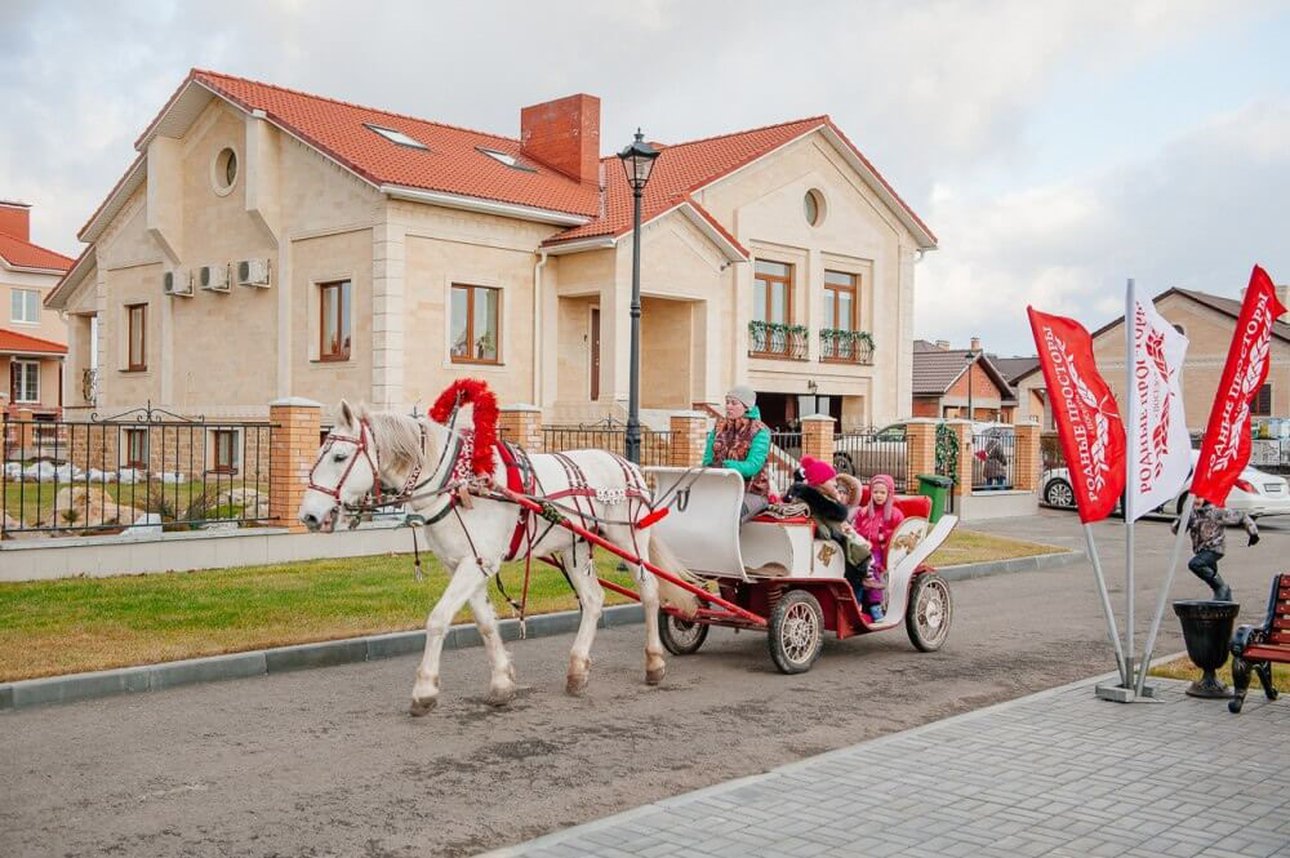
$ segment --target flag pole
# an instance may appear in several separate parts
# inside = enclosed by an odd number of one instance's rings
[[[1194,505],[1194,494],[1188,493],[1178,520],[1178,529],[1167,575],[1159,594],[1154,618],[1144,647],[1142,660],[1135,687],[1136,694],[1140,696],[1144,693],[1145,681],[1158,631],[1160,626],[1171,586],[1181,557],[1191,513]]]
[[[1124,687],[1131,687],[1134,670],[1134,607],[1135,588],[1134,565],[1134,542],[1136,515],[1134,500],[1134,485],[1138,477],[1139,459],[1138,437],[1140,417],[1135,386],[1135,372],[1136,356],[1135,345],[1136,311],[1135,281],[1130,277],[1127,281],[1125,324],[1126,346],[1126,385],[1124,394],[1128,412],[1127,429],[1127,455],[1124,509],[1126,532],[1126,669]]]
[[[1107,624],[1109,636],[1113,644],[1118,667],[1124,687],[1129,687],[1131,680],[1126,669],[1126,661],[1115,619],[1114,610],[1112,606],[1095,544],[1091,525],[1086,523],[1082,526],[1085,533],[1089,556],[1093,566],[1098,592]]]

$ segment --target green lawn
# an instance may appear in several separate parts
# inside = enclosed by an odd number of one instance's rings
[[[57,493],[65,489],[79,490],[88,487],[91,506],[105,508],[105,518],[111,519],[117,507],[132,507],[144,512],[159,512],[163,519],[209,520],[221,517],[238,517],[242,508],[226,505],[215,505],[220,497],[243,487],[241,479],[212,475],[207,480],[168,484],[157,481],[130,484],[112,483],[61,482],[56,485],[50,481],[21,481],[5,480],[1,486],[4,513],[27,527],[45,527],[53,524],[71,531],[84,522],[85,504],[80,504],[70,512],[64,504],[54,508]],[[268,484],[248,481],[245,486],[267,496]]]
[[[1201,678],[1202,672],[1185,655],[1153,668],[1149,672],[1149,676],[1194,681]],[[1290,665],[1273,663],[1272,667],[1273,685],[1283,694],[1290,693]],[[1217,673],[1218,678],[1230,686],[1233,682],[1231,674],[1231,658]],[[1250,694],[1262,695],[1262,688],[1256,676],[1251,675]]]
[[[428,612],[444,590],[448,579],[431,555],[423,555],[426,575],[419,583],[414,577],[410,554],[189,572],[0,584],[0,681],[143,664],[369,634],[422,628]],[[1054,548],[958,530],[932,558],[934,564],[977,562],[1048,552]],[[536,614],[576,608],[576,599],[560,573],[534,561],[528,612]],[[596,554],[600,577],[630,586],[630,575],[616,571],[617,559],[600,550]],[[523,565],[509,564],[502,573],[507,591],[518,600],[523,583]],[[511,616],[512,610],[490,586],[500,617]],[[608,604],[626,603],[629,599],[607,592]],[[469,618],[464,610],[457,622]]]

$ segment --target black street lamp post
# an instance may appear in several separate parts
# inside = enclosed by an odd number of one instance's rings
[[[622,160],[634,198],[632,294],[630,310],[631,321],[630,338],[630,373],[628,415],[626,430],[625,449],[626,458],[636,464],[640,463],[641,432],[639,419],[640,327],[641,308],[640,291],[640,250],[641,242],[640,229],[643,190],[650,177],[654,163],[659,153],[645,142],[639,127],[633,143],[620,152],[618,157]]]
[[[970,348],[965,357],[968,364],[968,411],[967,418],[970,422],[974,420],[972,367],[975,363],[978,356],[978,352]]]

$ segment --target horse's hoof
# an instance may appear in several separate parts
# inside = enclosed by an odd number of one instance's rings
[[[653,686],[659,685],[665,677],[666,671],[666,667],[658,667],[660,668],[646,670],[646,681],[648,685]]]
[[[414,698],[411,704],[409,711],[410,715],[414,717],[420,717],[425,715],[434,710],[437,704],[437,697],[431,697],[419,700]]]
[[[566,681],[566,694],[575,697],[581,697],[584,693],[588,684],[589,679],[587,675],[576,676],[574,675],[568,675]]]
[[[504,707],[512,703],[516,696],[516,690],[514,686],[497,689],[491,689],[486,699],[488,705],[496,707]]]

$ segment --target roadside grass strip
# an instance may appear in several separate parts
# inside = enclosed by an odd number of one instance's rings
[[[1148,675],[1154,677],[1192,681],[1200,680],[1203,674],[1202,670],[1194,665],[1188,657],[1183,656],[1152,667]],[[1290,692],[1290,664],[1272,663],[1273,684],[1281,693]],[[1216,673],[1219,679],[1229,686],[1234,684],[1231,672],[1232,663],[1230,658]],[[1257,699],[1262,696],[1262,690],[1257,678],[1252,675],[1249,690],[1250,696]]]
[[[0,682],[110,669],[423,628],[428,613],[444,591],[449,578],[432,555],[422,554],[424,580],[416,581],[410,553],[185,572],[0,584]],[[1052,547],[959,530],[930,558],[933,565],[989,562],[1060,551]],[[534,560],[527,607],[528,616],[576,609],[577,601],[560,572]],[[618,559],[604,551],[594,553],[599,577],[635,589],[631,573],[618,571]],[[508,594],[519,601],[523,587],[523,563],[505,564],[501,574]],[[490,583],[489,593],[500,618],[512,617],[515,612]],[[607,606],[632,601],[607,591]],[[454,622],[471,622],[468,610],[461,611]]]

